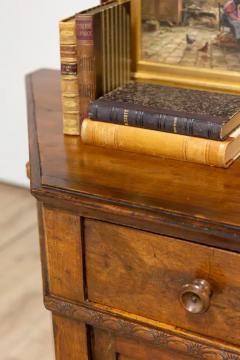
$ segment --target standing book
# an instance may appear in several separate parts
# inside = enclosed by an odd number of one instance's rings
[[[128,83],[130,79],[130,1],[123,2],[125,3],[111,2],[76,14],[77,49],[78,63],[78,78],[79,96],[80,122],[87,117],[89,105],[91,101],[103,95],[117,87]]]
[[[64,134],[71,135],[80,135],[79,108],[79,100],[78,77],[77,54],[77,47],[76,32],[75,17],[71,17],[61,21],[59,24],[60,38],[60,46],[61,68],[61,83],[62,101],[63,123],[63,130]]]

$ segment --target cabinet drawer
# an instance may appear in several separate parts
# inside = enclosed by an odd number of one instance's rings
[[[85,220],[85,259],[88,300],[94,302],[189,330],[208,336],[238,344],[240,340],[240,255],[234,253],[175,239],[120,226],[93,220]],[[196,279],[205,279],[211,286],[210,306],[206,312],[197,314],[186,311],[179,299],[184,285],[192,283]],[[190,299],[193,303],[197,300],[190,294]]]

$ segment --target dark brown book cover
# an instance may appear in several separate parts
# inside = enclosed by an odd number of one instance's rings
[[[180,88],[135,82],[131,82],[125,86],[116,89],[90,104],[89,117],[94,120],[145,128],[162,131],[217,140],[223,140],[236,128],[240,125],[240,96],[236,95]]]

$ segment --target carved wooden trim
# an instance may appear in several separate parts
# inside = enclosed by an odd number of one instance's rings
[[[240,360],[240,351],[235,347],[215,342],[198,337],[191,336],[190,334],[170,331],[169,329],[148,327],[141,323],[131,321],[124,316],[114,315],[108,312],[91,308],[84,304],[78,305],[47,296],[45,298],[45,304],[46,308],[56,313],[84,322],[97,328],[110,330],[120,336],[130,337],[142,341],[149,342],[154,345],[171,350],[184,353],[192,358],[203,360]]]

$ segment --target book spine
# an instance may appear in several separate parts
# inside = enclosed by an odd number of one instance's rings
[[[226,167],[225,157],[226,147],[228,145],[222,142],[180,135],[161,132],[106,123],[102,122],[92,121],[89,119],[85,119],[83,123],[81,135],[83,143],[92,145],[101,146],[113,149],[140,153],[148,155],[157,156],[173,159],[221,167]]]
[[[79,101],[78,78],[77,53],[76,28],[74,19],[68,19],[70,20],[63,21],[59,23],[60,37],[60,48],[61,70],[61,87],[62,99],[63,121],[63,130],[64,134],[71,135],[80,135],[79,112]]]
[[[89,105],[91,101],[95,99],[96,93],[96,61],[94,48],[93,17],[89,15],[83,14],[77,14],[76,17],[77,46],[78,66],[78,75],[79,97],[80,119],[80,124],[82,123],[83,119],[87,117]]]
[[[147,109],[140,109],[131,106],[127,107],[119,106],[107,101],[101,101],[97,102],[90,103],[89,114],[89,118],[94,120],[113,123],[121,125],[124,125],[160,131],[190,136],[205,138],[215,140],[222,140],[221,133],[221,126],[215,123],[209,121],[190,118],[162,113],[157,110],[148,111]]]

